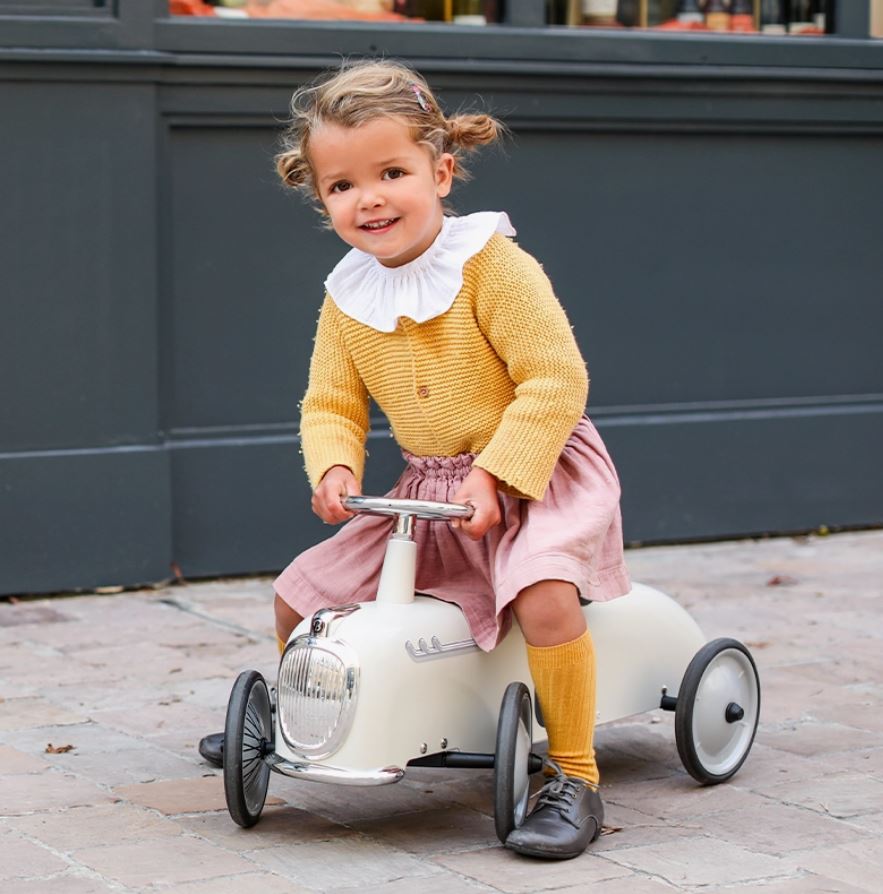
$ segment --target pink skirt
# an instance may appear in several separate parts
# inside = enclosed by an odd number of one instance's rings
[[[416,591],[459,605],[478,645],[489,652],[511,627],[511,603],[526,586],[549,579],[573,582],[582,598],[603,602],[627,593],[631,586],[624,561],[618,477],[601,438],[591,422],[584,416],[564,446],[543,500],[532,501],[499,494],[502,522],[476,542],[442,522],[416,521],[415,540],[418,545]],[[346,523],[337,534],[300,554],[274,582],[276,593],[301,616],[307,617],[323,607],[374,600],[392,519],[360,514]],[[405,455],[408,466],[387,496],[450,502],[473,463],[471,453],[448,457]]]

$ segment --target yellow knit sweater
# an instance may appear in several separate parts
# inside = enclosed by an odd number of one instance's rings
[[[476,454],[475,463],[500,480],[500,489],[517,497],[542,499],[561,450],[584,410],[588,389],[588,374],[569,324],[548,279],[535,259],[498,233],[464,267],[464,283],[448,312],[419,324],[403,316],[394,332],[380,332],[345,315],[327,294],[321,311],[302,412],[300,432],[307,473],[314,489],[330,466],[347,465],[360,482],[364,472],[365,442],[369,426],[369,395],[386,414],[398,445],[416,455]]]

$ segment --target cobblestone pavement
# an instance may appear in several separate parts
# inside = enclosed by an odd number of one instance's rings
[[[214,581],[144,591],[0,603],[0,890],[5,894],[103,894],[108,891],[189,894],[285,894],[289,892],[363,892],[439,894],[602,891],[608,894],[662,894],[666,891],[883,892],[883,531],[632,550],[628,557],[634,578],[668,591],[696,617],[708,637],[735,636],[752,648],[764,687],[761,723],[750,758],[731,783],[699,788],[679,764],[670,714],[658,712],[599,729],[598,744],[608,828],[587,854],[573,861],[539,864],[501,849],[493,829],[490,772],[416,770],[397,785],[368,789],[324,786],[272,776],[268,805],[258,826],[246,832],[233,824],[225,809],[221,774],[200,761],[194,749],[201,734],[220,728],[231,683],[241,669],[255,667],[271,678],[275,667],[270,578]]]

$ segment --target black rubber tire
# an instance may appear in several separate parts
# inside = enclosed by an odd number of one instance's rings
[[[678,694],[675,715],[675,731],[678,753],[685,768],[691,776],[703,785],[719,784],[731,778],[743,764],[753,744],[760,712],[760,684],[755,663],[748,649],[739,641],[729,638],[719,638],[708,643],[697,652],[686,669]],[[735,741],[734,745],[742,750],[733,755],[723,772],[715,772],[706,765],[701,754],[702,746],[696,739],[694,725],[694,716],[703,681],[710,666],[728,652],[736,652],[739,656],[734,656],[747,673],[745,689],[749,691],[754,703],[747,706],[751,713],[741,736],[742,742]],[[719,700],[718,709],[722,714],[719,721],[722,725],[727,723]],[[733,700],[737,695],[735,685],[733,691]],[[728,727],[721,726],[725,733]]]
[[[498,839],[504,844],[510,832],[522,824],[525,817],[529,792],[529,759],[532,741],[532,711],[531,696],[527,687],[521,682],[511,682],[507,688],[502,699],[497,731],[494,770],[495,826]],[[521,738],[521,751],[519,754],[519,738]],[[524,738],[526,730],[526,749]]]
[[[264,758],[265,753],[272,750],[274,730],[269,692],[265,680],[259,672],[252,670],[242,672],[234,683],[228,703],[225,728],[223,773],[226,802],[231,818],[244,829],[255,825],[260,818],[268,789],[270,769]]]

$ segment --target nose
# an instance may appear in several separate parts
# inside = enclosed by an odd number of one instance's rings
[[[359,203],[361,207],[365,209],[378,207],[385,204],[385,198],[380,190],[371,188],[363,190],[360,195],[360,199]]]

